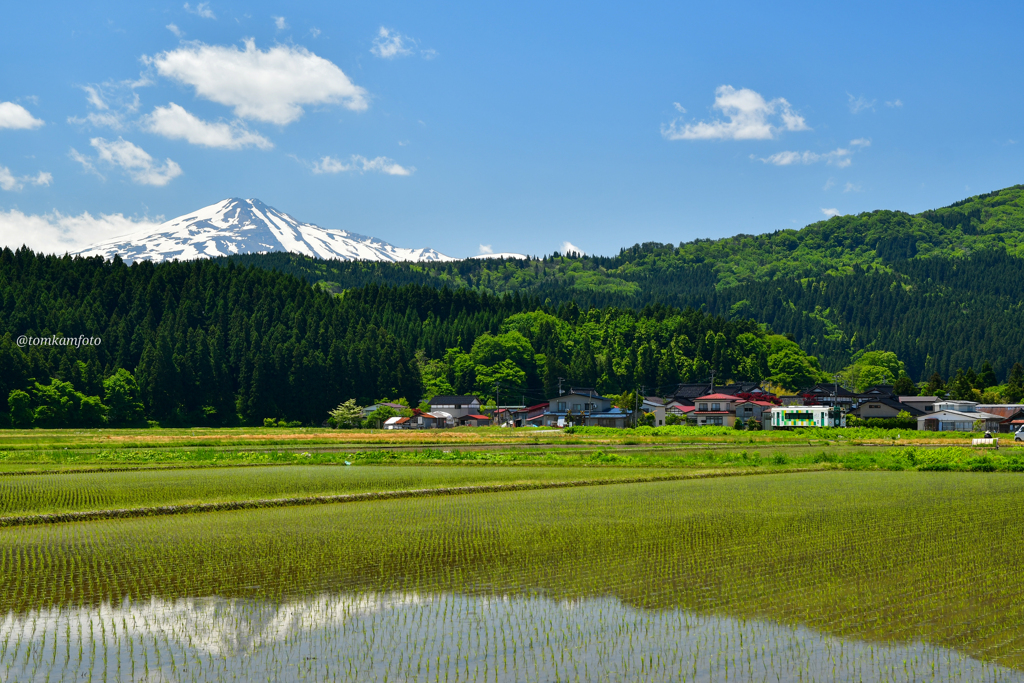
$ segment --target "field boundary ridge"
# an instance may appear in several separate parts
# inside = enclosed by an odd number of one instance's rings
[[[0,528],[88,521],[176,515],[197,513],[359,502],[437,496],[508,492],[625,484],[650,483],[730,477],[832,471],[837,468],[809,467],[731,471],[727,470],[624,478],[613,478],[544,482],[531,482],[428,488],[298,497],[174,505],[40,514],[0,517]]]

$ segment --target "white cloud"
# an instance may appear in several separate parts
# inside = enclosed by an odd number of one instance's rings
[[[39,186],[49,186],[52,182],[52,174],[45,172],[40,172],[35,176],[14,176],[10,169],[4,166],[0,166],[0,189],[7,191],[19,191],[23,189],[26,183]]]
[[[788,151],[781,152],[762,158],[751,154],[749,158],[777,166],[806,165],[822,162],[842,168],[846,168],[852,164],[851,156],[858,149],[868,147],[871,143],[869,139],[862,138],[850,141],[849,145],[855,149],[840,148],[824,153]],[[830,179],[823,189],[828,189],[835,183]]]
[[[65,215],[56,211],[41,215],[28,215],[16,210],[0,211],[0,244],[15,248],[25,245],[37,251],[62,254],[81,250],[95,243],[139,230],[156,228],[160,223],[147,220],[135,220],[119,214],[101,215],[95,217],[88,213],[83,213],[77,216]]]
[[[378,57],[388,59],[411,55],[413,51],[407,44],[407,42],[415,44],[415,42],[394,30],[381,26],[379,29],[378,34],[371,49],[371,53]]]
[[[438,53],[435,49],[429,48],[421,50],[421,57],[426,60],[432,60],[438,56]]]
[[[83,89],[86,93],[88,103],[96,109],[101,111],[109,109],[109,107],[96,86],[83,86]]]
[[[33,129],[44,125],[44,121],[33,117],[30,112],[20,105],[12,102],[0,102],[0,129]]]
[[[774,139],[781,131],[797,131],[810,130],[803,117],[794,112],[788,101],[781,97],[767,102],[759,93],[749,89],[736,89],[727,84],[716,88],[713,108],[721,112],[726,118],[706,122],[686,123],[677,118],[667,125],[662,125],[662,135],[669,140],[700,140],[723,139],[741,140],[750,139]],[[677,104],[678,110],[683,108]]]
[[[479,254],[483,255],[490,254],[494,254],[493,250],[492,245],[488,245],[480,244],[479,247]]]
[[[85,171],[97,175],[101,180],[105,180],[105,178],[95,167],[90,158],[78,152],[75,148],[71,148],[68,154],[69,158],[81,164]]]
[[[843,193],[854,192],[860,192],[863,186],[854,184],[850,182],[847,182],[844,187]]]
[[[184,5],[185,11],[199,16],[203,18],[212,19],[216,19],[216,16],[210,8],[208,3],[204,2],[200,3],[193,8],[187,1]]]
[[[318,38],[318,36],[322,33],[320,29],[314,27],[310,29],[310,33],[314,39]]]
[[[136,183],[146,185],[163,186],[183,173],[180,166],[170,159],[166,159],[163,164],[157,164],[151,156],[142,149],[132,143],[121,138],[115,141],[109,141],[103,138],[91,138],[90,143],[97,151],[99,160],[124,169]]]
[[[903,106],[901,99],[897,99],[893,101],[885,101],[886,106],[894,108],[898,108]]]
[[[141,103],[137,88],[151,85],[151,81],[144,77],[135,81],[129,80],[82,86],[88,105],[94,110],[84,117],[72,116],[67,118],[68,123],[96,127],[106,127],[116,130],[122,130],[126,124],[126,117],[137,112]]]
[[[275,23],[276,28],[279,30],[284,30],[289,28],[288,24],[283,16],[275,16],[271,18],[273,18]]]
[[[194,87],[197,95],[233,108],[236,116],[284,125],[297,120],[304,112],[302,105],[339,103],[351,110],[360,111],[368,107],[366,91],[353,83],[335,64],[301,47],[280,44],[265,51],[257,49],[252,39],[247,39],[244,51],[235,46],[212,46],[196,43],[143,59],[164,76]]]
[[[165,27],[177,37],[180,38],[184,36],[184,32],[180,30],[178,26],[174,23],[170,23]]]
[[[868,100],[862,96],[856,97],[849,93],[848,94],[848,103],[851,113],[856,114],[866,110],[873,110],[877,100]]]
[[[576,246],[568,241],[564,241],[561,246],[560,250],[563,255],[568,254],[574,252],[580,255],[584,255],[585,253],[582,249]]]
[[[327,156],[312,165],[312,169],[315,174],[335,173],[353,171],[365,172],[370,171],[385,173],[389,175],[404,176],[410,175],[416,170],[412,167],[404,167],[386,157],[380,156],[373,159],[368,159],[360,155],[352,155],[347,162]]]
[[[762,158],[751,155],[751,159],[756,159],[766,163],[778,166],[801,165],[813,164],[823,161],[831,165],[835,165],[841,168],[849,166],[852,162],[849,158],[851,151],[842,147],[835,150],[821,154],[809,151],[800,152],[792,151],[784,151]]]
[[[84,117],[68,117],[68,123],[81,125],[88,124],[94,127],[108,127],[117,130],[121,130],[124,126],[124,120],[122,114],[111,112],[91,112]]]
[[[142,129],[173,139],[183,139],[193,144],[214,148],[237,149],[252,146],[268,150],[274,146],[269,140],[255,132],[249,131],[240,121],[229,124],[221,122],[214,123],[203,121],[172,101],[166,107],[156,107],[153,112],[142,119]]]
[[[827,217],[829,218],[840,215],[840,212],[835,208],[821,208],[821,212]]]

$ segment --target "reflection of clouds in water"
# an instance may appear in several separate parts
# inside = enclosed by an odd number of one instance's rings
[[[329,594],[279,603],[210,597],[46,609],[5,615],[0,621],[0,670],[11,680],[41,681],[84,676],[111,681],[244,680],[381,680],[421,680],[457,675],[460,680],[483,678],[500,681],[573,679],[630,680],[718,680],[726,677],[789,680],[801,674],[804,680],[891,681],[929,679],[1024,681],[1023,673],[979,662],[954,651],[921,644],[891,645],[844,640],[799,627],[668,610],[646,611],[627,606],[612,598],[556,600],[538,597],[395,593]]]

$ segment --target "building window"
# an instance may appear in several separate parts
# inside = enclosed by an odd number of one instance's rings
[[[712,403],[711,406],[711,410],[714,411],[720,411],[720,404],[718,403]]]
[[[706,403],[703,403],[699,404],[699,410],[702,411],[707,411],[708,409],[708,404]]]
[[[573,410],[579,412],[581,409],[581,404],[575,403],[577,404],[573,404]]]
[[[557,406],[559,407],[557,408],[559,412],[564,412],[566,409],[566,403],[564,402],[558,402]]]

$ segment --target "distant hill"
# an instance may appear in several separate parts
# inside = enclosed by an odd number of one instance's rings
[[[613,306],[640,308],[652,304],[688,306],[736,318],[752,318],[780,332],[791,333],[804,349],[818,356],[828,370],[845,366],[855,352],[869,348],[896,351],[915,381],[937,371],[947,377],[958,368],[976,367],[989,360],[1002,380],[1013,363],[1024,359],[1024,335],[1018,334],[1024,313],[1024,185],[1018,185],[917,214],[883,210],[833,218],[796,230],[672,244],[646,243],[624,249],[614,257],[555,255],[543,258],[471,260],[431,263],[377,263],[314,259],[286,253],[232,257],[245,263],[288,272],[337,291],[372,283],[412,284],[471,289],[488,293],[525,292],[554,304],[572,301],[581,306]]]

